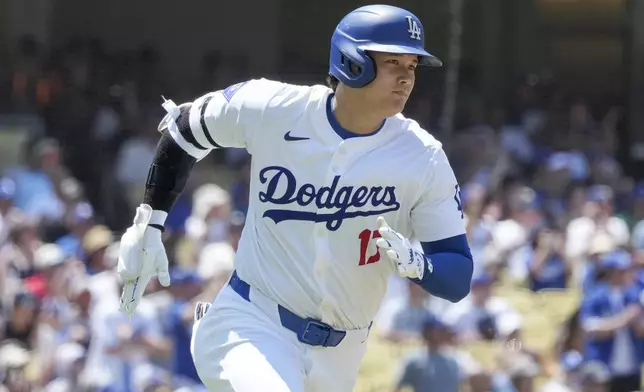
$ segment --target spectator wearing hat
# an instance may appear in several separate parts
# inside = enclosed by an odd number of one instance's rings
[[[603,283],[594,286],[583,300],[581,314],[581,323],[586,335],[584,355],[586,360],[598,361],[602,363],[609,369],[611,376],[610,383],[612,392],[628,392],[640,389],[640,362],[638,350],[639,342],[634,326],[637,319],[642,316],[642,306],[630,300],[629,295],[634,279],[630,255],[622,251],[616,251],[604,256],[601,261],[601,267],[603,271]]]
[[[93,275],[111,268],[106,257],[106,251],[113,242],[113,235],[107,226],[100,225],[96,225],[86,232],[82,240],[82,249],[85,256],[85,262],[88,274]]]
[[[96,309],[106,310],[118,308],[119,304],[121,281],[117,274],[116,269],[119,254],[120,242],[114,242],[105,249],[103,260],[104,270],[96,273],[90,276],[84,276],[83,286],[88,288],[91,292]]]
[[[395,391],[401,391],[408,386],[413,392],[427,392],[431,391],[452,392],[458,392],[460,388],[461,378],[458,361],[448,345],[451,332],[449,326],[434,316],[430,315],[422,323],[422,334],[425,346],[421,351],[413,353],[403,361],[402,370],[397,378]]]

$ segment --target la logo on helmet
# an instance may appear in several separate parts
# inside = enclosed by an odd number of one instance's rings
[[[406,16],[408,23],[408,33],[410,34],[410,38],[412,39],[421,40],[421,30],[416,20],[411,16]]]

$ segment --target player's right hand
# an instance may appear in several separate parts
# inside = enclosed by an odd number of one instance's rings
[[[168,268],[168,260],[162,240],[162,234],[161,230],[148,226],[153,210],[148,204],[142,204],[137,209],[133,224],[121,237],[117,271],[124,284],[120,302],[120,310],[129,315],[134,313],[143,295],[147,285],[153,277],[157,276],[161,285],[165,287],[170,286],[170,278]]]
[[[376,243],[378,247],[384,250],[386,255],[391,261],[395,262],[398,268],[399,275],[406,278],[418,279],[422,280],[427,266],[430,273],[433,269],[431,262],[423,254],[415,250],[409,240],[389,227],[383,216],[377,217],[378,231],[381,237],[377,239]]]

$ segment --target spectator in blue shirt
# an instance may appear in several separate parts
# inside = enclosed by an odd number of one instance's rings
[[[82,202],[76,204],[71,210],[66,220],[66,224],[69,230],[68,234],[59,238],[56,242],[58,246],[60,246],[67,256],[74,256],[80,260],[84,260],[86,255],[83,250],[81,242],[82,242],[84,236],[94,224],[94,212],[92,206],[88,203]]]
[[[26,165],[8,168],[6,175],[15,182],[15,192],[13,200],[14,205],[22,210],[25,214],[45,220],[49,219],[53,220],[60,219],[64,213],[64,206],[57,193],[56,185],[48,173],[48,166],[57,166],[58,162],[59,146],[55,140],[46,138],[37,142],[34,146],[28,146],[26,153]],[[52,156],[54,160],[50,161]]]
[[[600,264],[603,271],[603,282],[591,288],[583,302],[581,315],[583,328],[586,333],[585,352],[586,360],[592,360],[601,362],[609,368],[611,375],[610,390],[617,392],[627,392],[638,390],[640,385],[640,361],[638,357],[638,340],[633,327],[636,320],[642,315],[642,306],[629,300],[629,291],[632,287],[633,279],[632,262],[629,253],[622,251],[617,251],[606,255],[602,259]]]
[[[174,300],[167,315],[166,324],[167,333],[173,344],[171,368],[176,386],[183,386],[196,387],[200,382],[190,352],[190,346],[194,314],[194,305],[192,300],[202,291],[202,280],[195,271],[175,267],[171,272],[172,285],[170,289]]]

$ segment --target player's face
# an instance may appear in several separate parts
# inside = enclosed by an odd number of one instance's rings
[[[377,75],[373,82],[365,87],[366,99],[376,108],[381,109],[386,116],[391,116],[402,112],[414,86],[415,80],[415,71],[418,65],[418,56],[414,55],[402,55],[376,52],[372,52],[371,55],[376,66]]]

